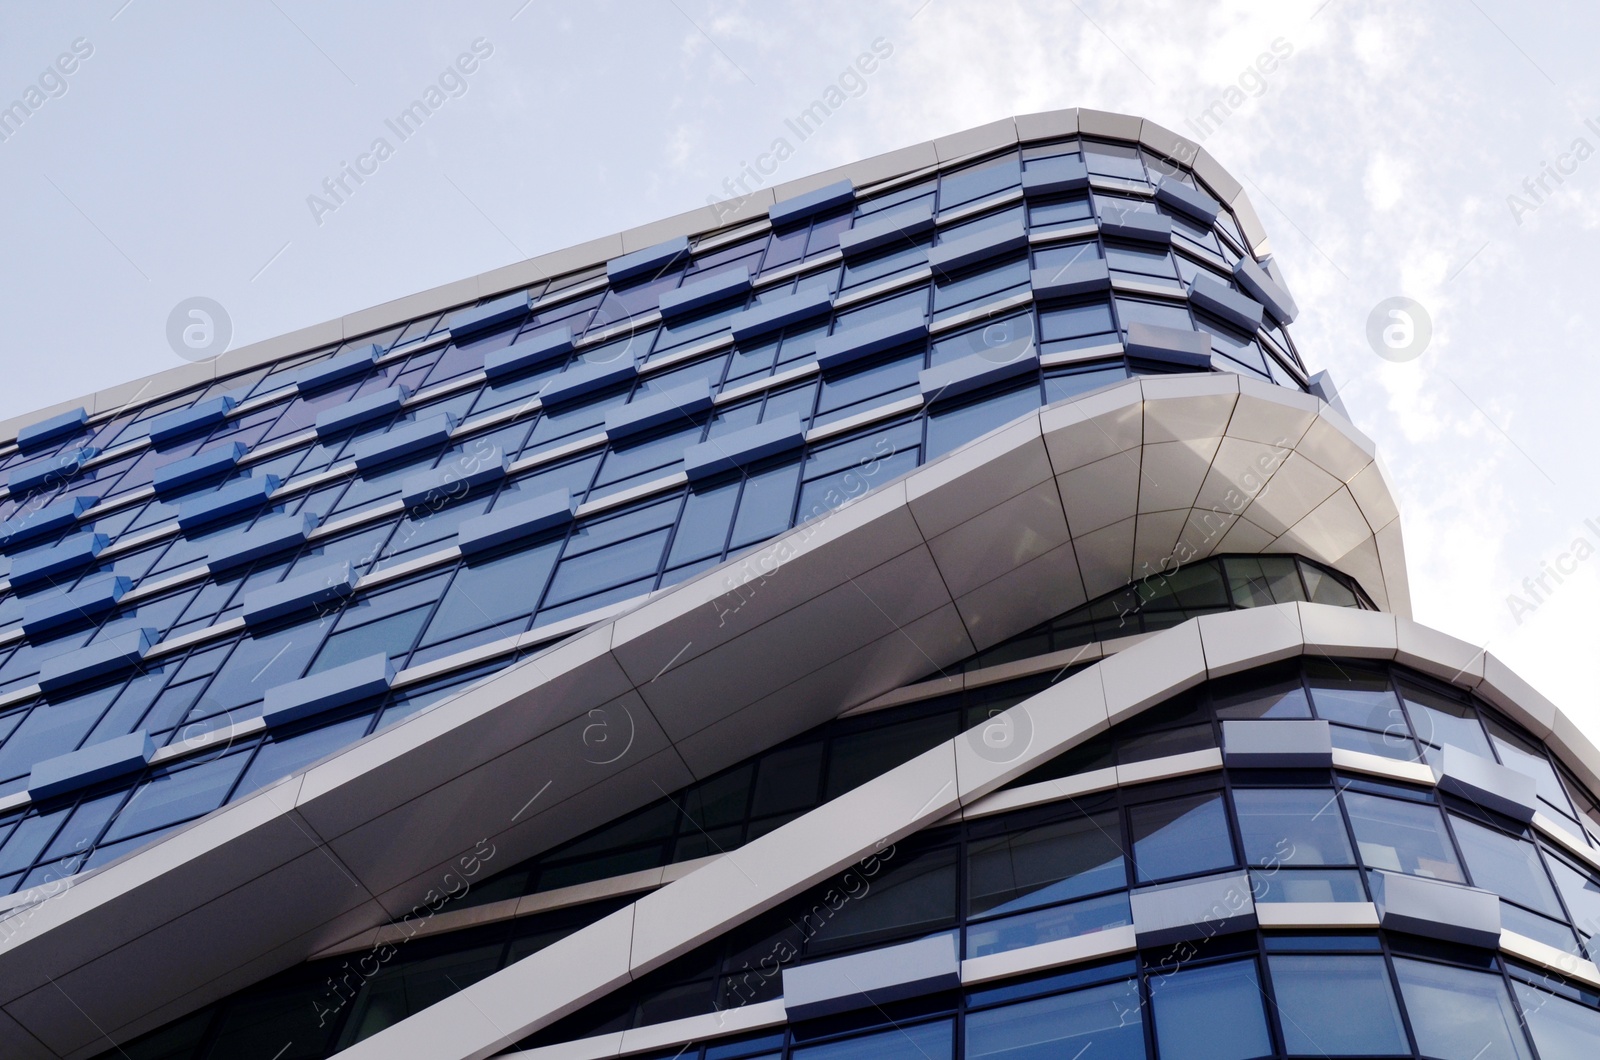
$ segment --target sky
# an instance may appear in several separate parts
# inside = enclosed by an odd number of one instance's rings
[[[1600,67],[1591,56],[1600,10],[1579,2],[1284,0],[1209,2],[958,0],[776,3],[739,0],[460,0],[456,3],[100,0],[72,5],[10,4],[0,14],[0,104],[32,92],[40,105],[0,143],[6,269],[0,287],[0,419],[180,364],[168,337],[169,317],[193,297],[220,305],[232,348],[727,197],[726,183],[781,137],[793,149],[768,184],[1017,114],[1078,106],[1142,115],[1200,141],[1250,192],[1302,314],[1291,330],[1310,368],[1330,370],[1357,425],[1375,440],[1400,498],[1415,618],[1496,652],[1600,741],[1600,653],[1591,603],[1600,591],[1600,469],[1596,456],[1595,239],[1600,220]],[[384,138],[390,148],[361,183],[335,200],[323,187]],[[846,102],[803,140],[787,123],[836,85]],[[432,86],[444,102],[403,140],[387,124]],[[888,54],[865,79],[846,72],[873,46]]]

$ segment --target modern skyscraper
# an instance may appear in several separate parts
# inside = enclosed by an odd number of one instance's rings
[[[2,428],[7,583],[0,614],[0,1055],[230,1060],[683,1057],[712,1060],[1352,1057],[1591,1058],[1599,1046],[1600,750],[1495,656],[1412,622],[1396,499],[1372,448],[1288,336],[1297,309],[1246,195],[1203,149],[1139,118],[1076,109],[1009,119],[481,276],[29,416]]]

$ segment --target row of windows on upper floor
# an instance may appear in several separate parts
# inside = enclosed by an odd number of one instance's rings
[[[657,277],[576,300],[542,315],[553,322],[563,319],[579,338],[585,329],[611,325],[655,304],[650,296],[713,271],[735,266],[748,268],[754,276],[835,251],[839,234],[853,223],[880,222],[903,211],[932,207],[937,188],[938,212],[970,207],[977,201],[1017,186],[1022,178],[1016,151],[948,174],[864,200],[839,216],[830,216],[712,250],[675,269],[669,277]],[[63,448],[89,444],[101,451],[139,437],[154,416],[226,393],[242,398],[269,393],[293,377],[282,365],[234,376],[202,389],[125,412],[92,432],[92,437],[71,436],[49,447],[47,457],[57,456]],[[1216,223],[1228,241],[1179,212],[1167,211],[1146,200],[1096,191],[1101,211],[1158,211],[1173,216],[1173,239],[1231,264],[1240,256],[1233,246],[1241,244],[1236,225],[1224,209]],[[1149,183],[1137,148],[1095,145],[1081,156],[1094,176]],[[1058,204],[1030,207],[1030,222],[1035,231],[1047,231],[1091,216],[1080,194]],[[438,332],[445,320],[434,314],[361,340],[388,349],[418,341]],[[1048,159],[1079,156],[1078,142],[1029,146],[1021,152],[1022,166],[1044,163]],[[0,461],[0,471],[9,473],[39,458],[37,453],[16,453]],[[844,289],[864,283],[884,266],[869,261],[842,284]],[[577,277],[569,277],[528,293],[546,300],[573,286]],[[991,219],[951,226],[942,239],[968,234]],[[1187,175],[1166,165],[1153,178],[1193,183]]]
[[[1268,775],[1232,771],[1217,776],[1136,787],[921,833],[723,935],[530,1037],[521,1046],[539,1047],[739,1007],[783,996],[782,968],[947,932],[955,934],[959,955],[974,959],[1132,925],[1130,890],[1235,869],[1249,873],[1255,902],[1368,901],[1367,873],[1408,872],[1477,886],[1503,895],[1506,927],[1527,935],[1531,916],[1565,932],[1565,951],[1582,954],[1569,923],[1583,940],[1600,922],[1600,879],[1514,825],[1418,789],[1314,772]],[[270,1013],[273,1044],[300,1035],[306,1058],[324,1057],[384,1029],[598,919],[626,900],[608,901],[438,936],[388,954],[375,974],[348,975],[350,957],[313,962],[228,998],[141,1043],[188,1041],[174,1056],[200,1056],[248,1017]],[[1321,974],[1356,980],[1363,1037],[1320,1038],[1321,1028],[1346,1022],[1292,1023],[1304,1037],[1285,1039],[1293,1056],[1317,1039],[1335,1055],[1411,1056],[1400,1018],[1387,1022],[1382,963],[1323,957]],[[1376,953],[1391,944],[1419,955],[1447,953],[1480,970],[1495,967],[1491,954],[1391,935],[1363,934],[1285,944],[1286,935],[1266,935],[1276,952]],[[1197,969],[1228,958],[1229,969],[1260,937],[1223,931],[1189,944],[1176,964]],[[1254,1057],[1273,1054],[1245,1018],[1230,1037],[1207,1036],[1198,1055]],[[1206,995],[1232,1017],[1262,1014],[1226,992]],[[1533,973],[1569,998],[1593,1008],[1597,999],[1542,973]],[[1171,972],[1170,951],[1148,950],[1139,957]],[[1092,970],[1057,973],[1080,985]],[[1425,1056],[1468,1055],[1437,1051],[1431,1042],[1420,1047]],[[828,1034],[826,1023],[808,1025],[807,1037]],[[1160,1055],[1189,1055],[1168,1044]],[[1018,982],[1003,990],[1030,992]]]
[[[1231,287],[1231,278],[1168,248],[1090,239],[1013,254],[997,268],[987,262],[943,281],[838,312],[833,319],[790,329],[792,334],[758,338],[686,370],[689,377],[705,379],[715,390],[740,386],[814,359],[816,342],[831,331],[841,332],[917,308],[935,324],[981,304],[1030,291],[1030,267],[1053,275],[1074,264],[1104,259],[1111,275],[1169,291],[1179,302],[1131,296],[1074,300],[1040,316],[1039,348],[1044,355],[1124,340],[1131,323],[1207,331],[1219,365],[1297,387],[1294,375],[1279,360],[1298,364],[1281,329],[1267,319],[1268,340],[1183,301],[1184,285],[1203,273]],[[724,335],[744,299],[665,326],[628,329],[624,310],[607,311],[611,291],[574,302],[483,339],[419,354],[335,389],[301,396],[234,418],[201,436],[147,450],[135,447],[118,458],[69,467],[0,502],[0,517],[10,518],[54,500],[84,495],[105,499],[149,484],[160,468],[219,445],[244,444],[247,449],[305,431],[320,412],[391,386],[432,387],[481,369],[485,354],[562,329],[610,330],[620,321],[628,332],[597,349],[585,350],[514,381],[476,387],[431,403],[428,411],[463,416],[504,409],[531,398],[564,367],[630,359],[647,363]],[[835,296],[917,270],[926,260],[927,246],[915,242],[860,263],[804,277],[756,296],[758,302],[821,286]],[[55,467],[61,456],[53,452],[12,461],[9,474],[26,475],[34,466]],[[962,224],[962,231],[1021,219],[1019,206]],[[646,391],[684,380],[686,369],[673,369],[636,384]],[[1088,200],[1080,197],[1049,205],[1091,217]],[[946,341],[935,355],[954,354],[964,346]],[[97,440],[95,450],[122,443],[120,439]]]
[[[1120,298],[1009,314],[898,353],[891,352],[723,407],[711,419],[710,431],[729,430],[779,410],[799,416],[803,427],[819,427],[904,397],[919,395],[919,372],[1002,345],[1031,341],[1078,346],[1102,344],[1135,320],[1174,322],[1167,314],[1188,310]],[[723,350],[639,382],[624,384],[586,404],[540,411],[489,430],[469,443],[478,454],[496,446],[508,458],[524,457],[603,430],[607,413],[623,404],[695,382],[717,384],[748,355],[743,350]],[[291,450],[249,467],[248,476],[304,477],[328,470],[374,432],[439,414],[483,420],[517,408],[555,373],[549,369],[503,387],[481,385],[378,420],[325,442]],[[200,453],[270,441],[297,430],[282,426],[297,406],[270,408],[231,422],[204,439],[166,450],[144,450],[94,470],[48,499],[58,506],[76,495],[115,498],[147,483],[162,467]],[[92,508],[82,527],[114,538],[172,522],[183,496],[171,495],[96,517]],[[770,372],[812,360],[826,325],[792,332],[765,344],[754,353]],[[408,364],[383,370],[353,390],[336,390],[302,409],[302,417],[399,383],[415,370]],[[400,477],[392,470],[376,478],[390,485],[387,492],[352,487],[328,514],[342,515],[386,501],[400,486]],[[852,312],[872,323],[926,300],[925,289],[915,289]],[[644,446],[614,447],[602,477],[619,489],[634,484],[645,471],[623,479],[613,472],[638,464]],[[460,454],[463,444],[441,442],[405,468],[418,471]],[[1085,366],[1046,371],[1047,377],[1071,376],[1073,383],[1052,388],[1048,401],[1082,390]],[[56,588],[69,586],[79,572],[70,570]],[[167,570],[186,555],[183,549],[174,549]],[[1218,361],[1246,371],[1242,364],[1220,357]],[[1225,329],[1213,328],[1213,342],[1218,343]],[[0,621],[6,621],[6,603],[0,600]]]
[[[375,433],[440,415],[491,420],[491,427],[468,442],[440,442],[398,469],[391,467],[354,483],[348,478],[317,490],[323,499],[341,494],[330,508],[307,508],[320,516],[346,516],[393,500],[406,474],[440,464],[469,450],[478,455],[496,450],[507,459],[524,458],[603,430],[607,414],[624,404],[696,382],[718,383],[749,355],[744,350],[723,350],[641,381],[623,384],[587,403],[538,411],[506,423],[502,415],[524,403],[556,373],[550,368],[503,387],[480,385],[377,420],[327,440],[277,455],[248,467],[247,477],[273,476],[293,482],[329,470]],[[792,412],[805,428],[820,427],[920,393],[919,373],[986,350],[1027,342],[1093,346],[1114,338],[1133,321],[1179,323],[1169,313],[1189,310],[1119,297],[1003,315],[980,325],[813,376],[723,407],[707,417],[710,436]],[[205,439],[165,450],[143,450],[74,481],[51,500],[58,505],[77,495],[116,497],[147,483],[164,465],[223,447],[258,444],[299,431],[282,426],[296,406],[265,409],[222,426]],[[699,441],[692,428],[611,447],[596,485],[609,492],[626,488],[664,472],[675,457],[673,446]],[[97,519],[92,508],[79,528],[114,538],[172,523],[184,499],[181,494],[129,505]],[[159,567],[149,553],[66,572],[34,588],[36,593],[67,589],[80,578],[116,571],[134,578],[163,573],[196,561],[197,548],[174,546]],[[762,345],[753,355],[771,371],[811,361],[827,326],[794,330]],[[1048,402],[1117,377],[1116,361],[1045,370]],[[417,368],[395,364],[352,389],[338,390],[306,404],[302,417],[399,384]],[[847,314],[853,326],[882,320],[926,300],[926,289],[917,288]],[[0,622],[17,621],[19,601],[0,600]],[[1246,366],[1219,356],[1219,361],[1244,372]],[[1225,329],[1213,328],[1213,343],[1220,343]],[[56,543],[44,538],[34,553]]]

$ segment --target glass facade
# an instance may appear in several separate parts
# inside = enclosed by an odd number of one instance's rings
[[[1122,342],[1135,322],[1207,333],[1214,367],[1301,388],[1305,372],[1284,327],[1270,316],[1250,335],[1190,303],[1183,285],[1202,274],[1232,288],[1232,267],[1249,253],[1227,207],[1207,226],[1155,199],[1156,183],[1194,178],[1138,147],[1073,138],[999,153],[972,164],[862,189],[853,202],[777,229],[763,222],[707,236],[663,266],[615,283],[595,268],[530,288],[530,312],[457,339],[441,314],[90,421],[44,445],[0,451],[0,538],[12,576],[0,597],[0,797],[24,798],[33,766],[131,733],[147,733],[161,755],[145,773],[1,813],[0,893],[109,860],[462,687],[464,672],[411,685],[406,668],[482,667],[478,648],[501,645],[500,666],[538,643],[538,631],[682,580],[1038,407],[1141,374],[1194,370],[1194,366],[1124,354]],[[402,693],[264,735],[250,730],[268,688],[384,654],[401,674]],[[454,545],[464,521],[564,489],[578,512],[573,524],[489,553],[462,554]],[[787,453],[684,484],[685,449],[792,416],[807,438]],[[1025,345],[1040,354],[1039,366],[950,398],[923,390],[920,373]],[[355,590],[265,623],[248,620],[251,595],[304,578],[342,578],[347,565]],[[921,319],[926,336],[819,369],[818,343],[902,317]],[[713,402],[640,432],[605,429],[634,403],[702,386]],[[1064,298],[1034,294],[1032,276],[1093,260],[1107,263],[1110,289]],[[283,517],[309,520],[310,537],[246,562],[225,564],[245,532],[283,526]],[[929,268],[932,253],[1016,226],[1028,239],[957,266]],[[1025,194],[1025,175],[1081,160],[1092,188]],[[663,296],[736,273],[750,278],[707,305],[664,312]],[[798,296],[820,298],[815,312],[783,327],[741,331],[740,321]],[[1170,238],[1132,243],[1101,231],[1130,212],[1169,224]],[[143,630],[153,645],[122,664],[74,670],[81,649],[110,651]],[[860,253],[850,246],[852,233],[918,215],[934,221]],[[569,334],[572,351],[489,376],[484,367]],[[240,502],[195,515],[224,493]],[[331,357],[354,358],[348,373],[330,370]],[[440,476],[432,489],[414,485],[428,471]]]
[[[1371,902],[1373,872],[1392,872],[1473,886],[1499,895],[1505,928],[1579,959],[1600,956],[1589,940],[1600,924],[1600,876],[1547,835],[1430,787],[1336,769],[1212,769],[1197,774],[1044,796],[1034,806],[921,831],[560,1021],[521,1044],[534,1048],[731,1009],[783,996],[779,969],[950,932],[965,959],[990,957],[1131,927],[1133,892],[1229,873],[1245,875],[1255,904]],[[1391,932],[1255,931],[1213,933],[1191,944],[1140,949],[1119,963],[1051,972],[906,1005],[903,1016],[960,1033],[928,1032],[945,1055],[1093,1047],[1123,1056],[1270,1057],[1316,1056],[1452,1057],[1467,1038],[1498,1056],[1549,1055],[1545,1041],[1585,1041],[1600,1030],[1600,998],[1580,982],[1483,951]],[[826,724],[531,861],[474,881],[452,900],[461,909],[728,851],[1026,699],[1065,675],[1055,671]],[[1414,737],[1421,695],[1464,722],[1447,744],[1472,740],[1467,724],[1538,746],[1491,708],[1410,671],[1347,660],[1310,659],[1217,681],[1142,714],[1033,771],[1012,788],[1085,775],[1108,764],[1154,763],[1216,744],[1222,720],[1296,720],[1357,697],[1411,762],[1437,748]],[[411,942],[374,977],[357,976],[306,1057],[322,1057],[375,1032],[620,906],[614,898]],[[262,1040],[282,1040],[365,952],[321,960],[271,980],[127,1048],[135,1060],[220,1058],[230,1029],[272,1003],[284,1008]],[[797,1022],[756,1051],[880,1048],[871,1024],[901,1024],[899,1010]]]

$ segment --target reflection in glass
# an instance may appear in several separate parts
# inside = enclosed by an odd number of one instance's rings
[[[1198,795],[1135,807],[1128,811],[1138,882],[1147,882],[1223,868],[1235,864],[1221,795]]]
[[[967,929],[967,957],[976,957],[1079,936],[1129,925],[1132,921],[1128,896],[1125,891],[1072,903],[977,923]]]
[[[1001,837],[971,843],[968,855],[969,890],[968,909],[970,915],[1010,913],[1125,886],[1126,876],[1117,815],[1114,811],[1036,827]]]
[[[1438,809],[1431,805],[1391,799],[1360,792],[1345,791],[1344,798],[1363,863],[1367,868],[1400,872],[1459,883],[1464,881]]]
[[[1270,1055],[1271,1049],[1263,1006],[1263,996],[1254,959],[1181,970],[1149,981],[1158,1046],[1162,1060],[1239,1060]]]
[[[1269,961],[1279,1019],[1288,1054],[1296,1056],[1386,1056],[1408,1053],[1404,1028],[1382,956],[1330,955],[1273,955]]]
[[[1335,791],[1316,787],[1312,789],[1234,789],[1233,796],[1247,862],[1252,865],[1351,865],[1354,860]]]
[[[1136,983],[1130,980],[969,1014],[966,1022],[965,1053],[967,1060],[1052,1060],[1062,1057],[1093,1057],[1097,1060],[1142,1060],[1147,1056]]]

